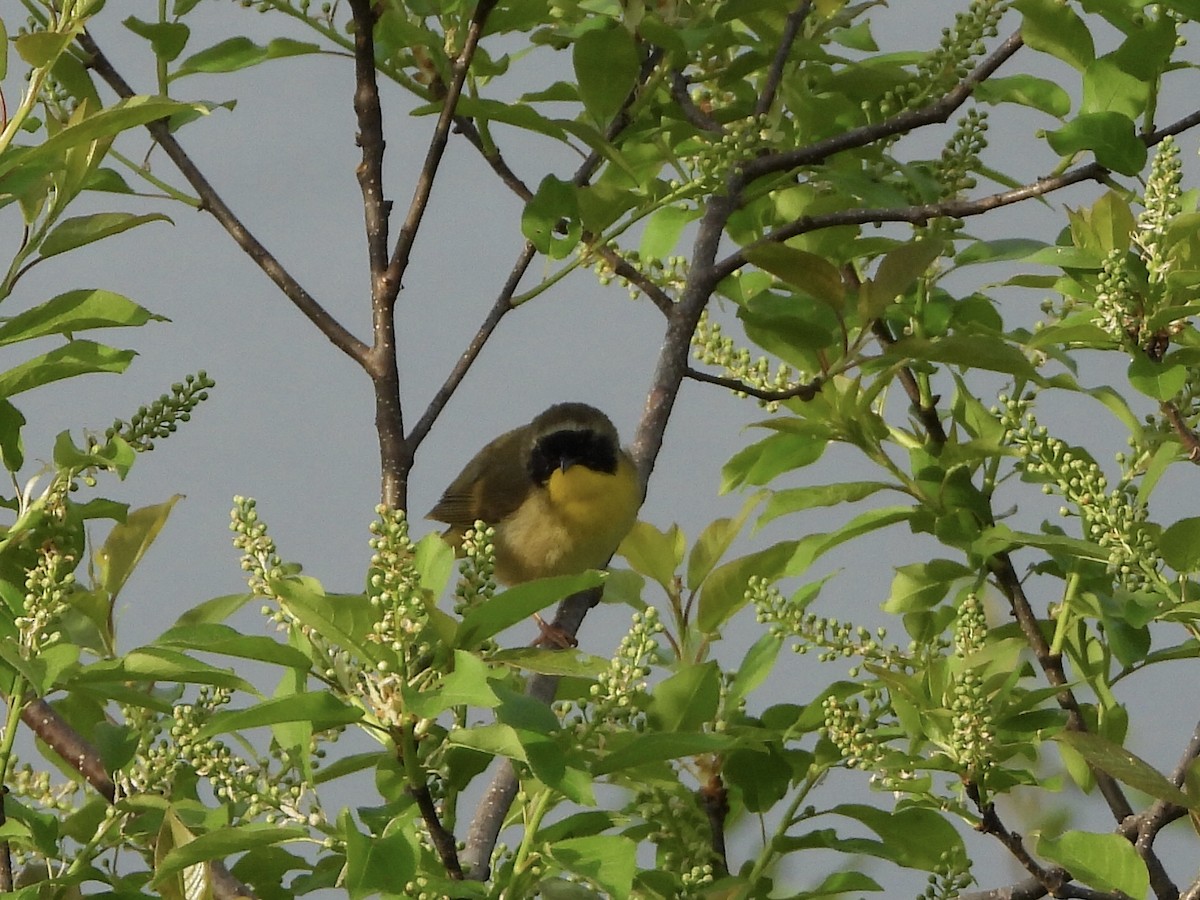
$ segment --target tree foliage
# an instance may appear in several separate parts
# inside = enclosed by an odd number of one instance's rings
[[[29,22],[4,19],[0,207],[19,232],[1,287],[0,345],[52,340],[0,373],[0,458],[15,478],[27,469],[15,396],[52,381],[126,369],[133,355],[80,334],[146,324],[155,314],[107,289],[77,286],[44,300],[21,291],[27,271],[99,240],[137,241],[132,231],[180,203],[205,210],[323,335],[371,377],[382,483],[364,592],[336,594],[281,553],[251,499],[236,498],[232,522],[248,590],[201,604],[147,645],[119,653],[110,610],[176,501],[134,510],[90,492],[188,419],[213,383],[201,372],[101,435],[59,436],[50,470],[14,489],[0,547],[0,686],[9,704],[0,758],[6,788],[0,881],[30,897],[75,894],[292,897],[327,887],[363,895],[483,897],[812,897],[896,890],[908,869],[928,877],[925,896],[1196,897],[1194,835],[1175,859],[1155,841],[1167,825],[1200,815],[1199,735],[1165,772],[1125,748],[1153,706],[1126,705],[1116,687],[1154,666],[1195,669],[1200,518],[1162,521],[1162,487],[1200,458],[1197,201],[1179,161],[1200,111],[1161,115],[1186,100],[1196,0],[988,0],[921,7],[948,20],[937,47],[879,50],[869,2],[441,2],[254,3],[284,35],[262,45],[238,34],[244,12],[228,10],[229,38],[198,48],[188,24],[199,0],[160,3],[157,18],[123,20],[156,63],[157,84],[134,88],[85,27],[117,4],[25,0]],[[496,642],[506,628],[562,599],[555,623],[573,634],[598,596],[596,572],[498,590],[486,528],[468,538],[461,563],[435,535],[413,540],[405,512],[411,460],[498,323],[581,268],[625,283],[663,314],[664,339],[632,453],[648,481],[681,384],[689,378],[762,404],[764,434],[727,462],[723,488],[750,493],[741,514],[685,530],[638,523],[602,589],[633,608],[633,624],[611,659]],[[356,337],[259,242],[184,148],[216,104],[175,100],[183,80],[333,50],[352,60],[373,333]],[[521,198],[523,248],[490,313],[427,409],[405,419],[396,357],[397,297],[450,140],[472,144],[481,170]],[[383,80],[406,92],[405,114],[432,123],[422,171],[408,188],[385,181]],[[1071,187],[1088,192],[1055,237],[973,235],[976,219]],[[832,553],[884,556],[895,575],[887,592],[821,568]],[[820,615],[832,591],[882,596],[883,630]],[[574,171],[545,171],[505,153],[513,135],[579,151]],[[1111,824],[1022,812],[1071,782],[1078,811],[1102,804]],[[115,148],[143,127],[178,175],[132,160]],[[510,101],[512,72],[524,56],[543,60],[543,82]],[[228,622],[247,603],[263,607],[275,635],[244,635]],[[1058,397],[1105,424],[1072,444]],[[984,883],[975,861],[1003,855],[1021,872],[1008,884]],[[38,766],[14,758],[21,720],[40,738]],[[748,523],[772,523],[778,542],[736,551]],[[135,191],[159,195],[164,212],[134,214],[119,207]],[[83,194],[105,197],[117,211],[68,216]],[[342,784],[367,781],[377,796],[350,807]],[[822,484],[799,472],[863,471],[871,476]],[[1037,321],[1010,308],[1020,293],[1044,300]],[[113,520],[107,538],[89,547],[85,522]],[[368,751],[343,750],[348,729],[373,740]],[[1117,432],[1129,442],[1114,464],[1104,462]],[[723,639],[754,627],[744,652]],[[1024,159],[1058,160],[1039,178]],[[1067,518],[1043,512],[1037,487]],[[814,510],[837,524],[814,532]]]

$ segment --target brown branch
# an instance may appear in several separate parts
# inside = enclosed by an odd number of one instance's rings
[[[480,0],[471,18],[463,48],[454,60],[450,82],[447,86],[442,108],[403,224],[389,266],[389,277],[399,286],[407,269],[419,227],[428,204],[434,180],[448,141],[450,130],[455,118],[455,110],[486,20],[498,0]]]
[[[110,804],[115,803],[118,796],[117,788],[102,762],[99,752],[73,728],[45,701],[39,698],[28,702],[22,711],[22,722],[68,766],[76,771]],[[249,887],[233,876],[220,860],[211,860],[209,864],[212,878],[213,895],[219,900],[236,900],[255,896]]]
[[[461,881],[464,877],[457,852],[455,837],[442,824],[427,785],[409,785],[408,791],[415,799],[435,850],[447,872],[452,880]]]
[[[900,135],[930,124],[944,123],[961,106],[968,100],[977,85],[988,78],[1024,45],[1018,30],[1012,34],[953,88],[937,100],[917,109],[903,111],[880,122],[853,129],[795,150],[766,154],[748,162],[743,169],[748,182],[766,175],[816,164],[835,154],[872,144],[884,138]]]
[[[690,95],[688,82],[682,72],[676,71],[671,74],[670,85],[670,93],[686,120],[700,131],[717,134],[724,132],[724,127],[706,112],[697,107]]]
[[[1200,464],[1200,438],[1186,423],[1177,405],[1172,401],[1165,401],[1160,404],[1161,410],[1176,433],[1187,452],[1187,459],[1196,464]]]
[[[980,804],[978,791],[974,785],[968,784],[968,794],[976,803],[982,815],[976,829],[981,832],[996,837],[1018,863],[1039,883],[1044,887],[1046,892],[1059,897],[1063,886],[1072,880],[1070,873],[1059,867],[1047,869],[1034,860],[1025,847],[1021,835],[1008,829],[1000,819],[992,803]]]
[[[169,129],[165,121],[160,120],[146,125],[147,129],[198,195],[204,209],[215,218],[235,242],[276,285],[296,308],[302,313],[341,351],[363,366],[368,352],[367,346],[344,327],[317,301],[305,290],[238,218],[187,154]],[[89,33],[83,32],[76,39],[89,60],[88,64],[121,98],[126,99],[136,94],[101,51]]]
[[[711,851],[715,860],[713,867],[716,878],[721,878],[729,874],[726,844],[726,822],[730,809],[728,799],[728,791],[724,784],[719,771],[713,771],[699,790],[703,808],[710,827],[711,837]]]
[[[773,104],[782,78],[783,70],[788,60],[803,23],[811,11],[813,0],[800,0],[797,6],[786,18],[779,45],[768,72],[764,87],[755,104],[755,116],[763,116],[768,112]]]
[[[497,148],[488,149],[478,128],[472,119],[465,116],[456,116],[455,121],[455,130],[466,138],[476,149],[505,185],[523,202],[528,203],[534,195],[527,185],[516,175]]]
[[[921,391],[915,376],[910,367],[904,366],[899,371],[897,376],[919,421],[925,429],[929,439],[939,446],[946,444],[947,436],[936,408],[924,405]],[[877,319],[872,322],[871,328],[878,341],[886,349],[897,342],[884,320]]]
[[[759,388],[734,378],[714,375],[688,366],[684,375],[692,380],[715,385],[767,402],[775,402],[798,398],[806,402],[814,398],[820,390],[824,380],[818,377],[809,382],[784,390],[770,390]]]

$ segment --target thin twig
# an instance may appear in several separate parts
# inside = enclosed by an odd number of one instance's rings
[[[418,178],[405,220],[400,230],[389,268],[389,276],[400,284],[406,271],[421,221],[427,208],[435,177],[444,153],[460,96],[487,17],[498,0],[480,0],[472,16],[463,47],[454,61],[450,83],[446,86],[446,94],[422,168]]]
[[[682,72],[676,71],[671,73],[670,90],[672,98],[687,121],[699,130],[710,133],[719,134],[725,130],[723,126],[705,111],[696,106],[690,95],[688,82]]]
[[[715,385],[767,402],[777,402],[797,398],[807,402],[813,398],[820,390],[824,380],[818,377],[809,382],[783,390],[771,390],[759,388],[735,378],[714,375],[688,366],[684,375],[692,380]]]
[[[760,95],[755,103],[755,115],[762,116],[769,112],[773,104],[781,82],[784,68],[788,60],[803,23],[811,11],[813,0],[800,0],[797,6],[786,18],[780,41]]]
[[[518,198],[527,203],[534,196],[532,191],[514,172],[497,148],[488,148],[474,121],[466,116],[456,116],[455,121],[455,130],[466,138],[476,149],[501,180]]]
[[[365,363],[368,347],[351,333],[305,290],[238,218],[187,154],[163,120],[147,123],[146,128],[189,183],[201,201],[203,208],[213,216],[235,242],[276,285],[289,300],[340,350],[361,365]],[[126,99],[136,94],[101,51],[89,33],[83,32],[76,39],[88,58],[88,64],[121,98]]]
[[[1034,860],[1025,847],[1021,835],[1011,831],[1003,824],[992,803],[978,804],[979,796],[977,791],[972,791],[973,785],[968,785],[968,793],[979,807],[981,817],[977,829],[981,832],[996,837],[1005,847],[1016,861],[1052,894],[1057,895],[1063,885],[1072,880],[1070,873],[1060,868],[1047,869]]]
[[[977,85],[988,78],[1024,45],[1019,31],[1013,33],[953,88],[937,100],[916,109],[905,110],[880,122],[859,127],[794,150],[766,154],[748,162],[744,168],[746,179],[752,180],[771,174],[816,164],[837,153],[870,145],[884,138],[904,134],[926,125],[943,123],[968,100]]]
[[[409,791],[416,801],[432,843],[443,865],[451,879],[458,881],[463,880],[463,873],[458,856],[454,835],[445,829],[438,815],[436,807],[427,785],[409,786]]]
[[[1187,452],[1187,459],[1196,464],[1200,464],[1200,438],[1186,423],[1176,403],[1169,400],[1161,403],[1160,408],[1176,433]]]

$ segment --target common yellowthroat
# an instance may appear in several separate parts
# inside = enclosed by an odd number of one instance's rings
[[[511,586],[538,578],[578,573],[605,565],[633,524],[643,497],[637,472],[629,455],[620,447],[617,430],[605,414],[584,403],[560,403],[550,407],[527,424],[499,436],[480,450],[448,487],[427,518],[450,524],[443,537],[457,546],[478,519],[493,527],[497,580]]]

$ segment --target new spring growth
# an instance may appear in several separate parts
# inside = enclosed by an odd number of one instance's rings
[[[455,588],[454,612],[461,616],[468,610],[489,600],[496,593],[495,569],[494,528],[478,520],[473,529],[466,531],[461,546],[463,557],[460,567],[460,576]]]
[[[372,534],[370,545],[373,552],[368,572],[367,592],[371,605],[380,612],[380,618],[373,625],[368,639],[387,646],[410,662],[425,656],[431,648],[422,636],[429,623],[429,611],[420,584],[420,576],[414,561],[414,545],[409,536],[405,512],[380,506],[376,508],[379,518],[370,525]]]
[[[954,631],[954,655],[960,667],[952,680],[950,704],[952,719],[949,754],[962,769],[967,779],[978,784],[992,764],[991,752],[995,739],[991,709],[980,670],[970,658],[985,647],[988,628],[983,605],[976,593],[971,593],[963,600],[956,617]]]
[[[737,348],[733,339],[725,337],[720,324],[711,320],[706,310],[701,316],[692,339],[693,356],[696,360],[722,368],[728,376],[758,389],[779,392],[790,390],[810,380],[787,365],[779,363],[772,375],[770,361],[765,355],[752,359],[749,349]],[[759,401],[761,405],[773,411],[779,406],[775,402]]]
[[[1107,551],[1109,572],[1128,590],[1137,591],[1160,582],[1162,563],[1153,536],[1145,526],[1149,510],[1138,499],[1132,473],[1124,469],[1116,486],[1110,493],[1106,478],[1094,460],[1084,451],[1073,448],[1050,434],[1047,428],[1039,424],[1032,412],[1033,396],[1015,397],[1001,396],[997,414],[1006,430],[1004,441],[1019,454],[1018,468],[1043,484],[1045,493],[1057,492],[1069,505],[1062,508],[1062,515],[1077,515],[1082,521],[1083,536]]]
[[[54,545],[46,545],[39,551],[37,564],[26,573],[23,613],[14,620],[19,631],[21,654],[24,659],[32,659],[47,648],[59,642],[63,634],[58,629],[61,617],[68,607],[67,597],[75,588],[74,561],[63,555]]]
[[[208,399],[208,390],[215,386],[215,382],[202,370],[194,375],[189,374],[182,382],[171,385],[171,394],[165,394],[147,406],[141,406],[129,421],[118,419],[106,430],[106,438],[121,437],[137,451],[148,451],[154,449],[154,439],[165,439],[177,431],[178,423],[189,421],[193,410],[202,402]]]

